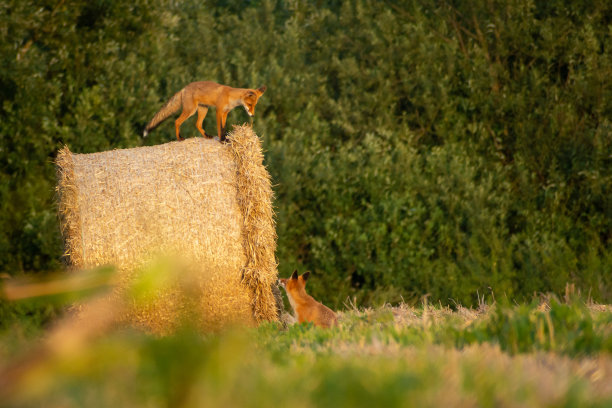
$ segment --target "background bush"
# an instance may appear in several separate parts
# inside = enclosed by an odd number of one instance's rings
[[[193,80],[212,80],[240,87],[268,85],[253,124],[264,141],[267,165],[276,184],[279,244],[277,252],[280,274],[286,276],[295,268],[313,270],[312,294],[338,307],[349,295],[366,304],[416,299],[428,293],[433,300],[474,303],[477,295],[492,292],[518,300],[540,291],[561,292],[568,281],[600,301],[612,302],[612,3],[605,1],[576,2],[568,1],[356,1],[345,2],[144,0],[46,1],[6,0],[0,6],[0,270],[12,275],[58,269],[62,250],[54,207],[54,155],[63,144],[80,153],[166,142],[174,139],[171,119],[143,141],[140,135],[145,124],[172,94]],[[247,115],[238,109],[229,115],[230,124],[247,121]],[[186,136],[195,136],[194,117],[182,128]],[[204,127],[214,129],[214,115],[209,115]]]

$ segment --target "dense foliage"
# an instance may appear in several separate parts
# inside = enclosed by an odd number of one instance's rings
[[[279,244],[277,254],[281,276],[297,267],[314,271],[310,291],[333,305],[353,296],[366,303],[415,299],[426,294],[447,304],[450,298],[470,305],[478,292],[518,298],[540,291],[560,292],[570,281],[599,301],[612,301],[612,3],[608,1],[366,1],[239,1],[93,0],[38,1],[8,0],[0,3],[0,270],[11,274],[58,269],[62,250],[54,201],[54,154],[65,143],[76,153],[167,142],[174,138],[171,119],[144,140],[140,136],[145,124],[169,96],[193,80],[211,80],[235,86],[269,86],[256,111],[254,127],[265,143],[267,165],[276,184]],[[238,109],[229,115],[230,124],[247,121],[246,114]],[[185,136],[195,136],[194,117],[182,126]],[[209,115],[204,127],[214,133],[214,115]]]

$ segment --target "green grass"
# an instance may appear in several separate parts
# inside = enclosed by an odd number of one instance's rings
[[[110,406],[235,407],[289,406],[293,407],[496,406],[612,406],[612,308],[576,302],[567,304],[553,300],[544,304],[482,307],[478,309],[400,306],[342,312],[340,326],[329,331],[306,325],[294,325],[286,329],[271,323],[252,329],[236,329],[213,335],[203,335],[187,328],[172,336],[156,337],[129,329],[119,329],[65,352],[33,355],[42,333],[31,330],[16,330],[18,323],[3,327],[0,343],[0,361],[5,362],[4,380],[12,381],[0,400],[9,406],[70,406],[106,407]],[[25,358],[29,364],[14,365]]]

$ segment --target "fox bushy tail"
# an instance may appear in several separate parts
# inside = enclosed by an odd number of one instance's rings
[[[181,108],[184,89],[183,89],[170,98],[154,116],[151,120],[146,126],[143,133],[143,137],[147,136],[149,132],[170,116],[175,113]]]

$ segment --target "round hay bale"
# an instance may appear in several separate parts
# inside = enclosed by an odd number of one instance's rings
[[[60,151],[56,160],[58,179],[57,191],[60,220],[65,246],[65,257],[69,264],[79,269],[111,264],[118,268],[119,280],[118,291],[129,286],[137,270],[146,268],[162,257],[180,258],[181,262],[165,270],[176,268],[179,274],[192,272],[195,279],[186,284],[198,294],[187,303],[178,284],[171,284],[154,294],[154,299],[143,304],[135,303],[126,319],[160,333],[171,331],[178,323],[179,314],[186,308],[195,308],[203,329],[216,329],[233,323],[254,324],[264,321],[278,319],[278,310],[272,288],[277,278],[275,254],[276,238],[270,178],[264,166],[260,140],[249,126],[235,127],[229,137],[230,143],[222,144],[212,139],[196,138],[149,147],[116,150],[90,154],[72,154],[67,147]]]

